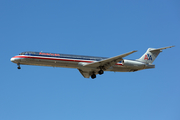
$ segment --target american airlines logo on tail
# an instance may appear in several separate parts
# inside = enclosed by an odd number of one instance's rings
[[[146,54],[148,55],[145,55],[144,60],[152,60],[152,58],[150,54]]]

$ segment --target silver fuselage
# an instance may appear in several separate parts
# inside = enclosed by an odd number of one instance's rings
[[[73,55],[63,54],[51,53],[33,52],[24,52],[19,55],[12,57],[11,60],[13,63],[25,65],[31,65],[42,66],[59,67],[70,68],[74,68],[81,69],[83,66],[83,64],[87,64],[107,59],[106,57],[99,57],[87,56]],[[135,60],[129,60],[123,59],[125,60],[121,61],[107,69],[105,71],[124,72],[131,72],[140,70],[145,69],[154,68],[155,66],[156,65],[148,64]],[[88,68],[86,69],[90,69],[92,68]]]

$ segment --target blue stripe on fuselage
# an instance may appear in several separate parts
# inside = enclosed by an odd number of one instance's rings
[[[62,56],[60,53],[60,56],[55,56],[47,55],[43,55],[31,54],[27,54],[30,56],[34,56],[43,57],[47,57],[58,58],[69,59],[82,60],[89,60],[96,61],[100,61],[104,59],[105,59],[107,58],[97,57],[83,56],[76,56],[74,55],[70,56],[72,55],[67,55],[63,54]]]
[[[76,55],[67,54],[53,53],[39,52],[33,52],[29,51],[27,52],[23,52],[19,55],[26,55],[31,56],[44,57],[59,58],[67,59],[82,60],[99,61],[109,58],[107,57],[100,57],[90,56]],[[123,63],[121,61],[117,63]]]

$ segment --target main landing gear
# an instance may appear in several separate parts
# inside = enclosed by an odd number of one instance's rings
[[[96,78],[96,74],[93,73],[91,76],[92,79],[95,79]]]
[[[96,74],[94,72],[91,76],[92,79],[95,79],[96,78]],[[101,69],[99,72],[98,70],[98,74],[101,75],[105,72]]]
[[[16,68],[21,69],[20,64],[21,63],[16,64],[19,66]]]
[[[101,75],[105,72],[102,70],[101,70],[97,73],[100,75]]]

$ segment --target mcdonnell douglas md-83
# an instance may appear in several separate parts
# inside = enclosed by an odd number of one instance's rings
[[[64,54],[56,53],[36,52],[23,52],[18,55],[11,58],[12,62],[17,64],[18,65],[18,69],[21,69],[20,65],[30,65],[45,66],[58,67],[73,68],[77,68],[79,71],[83,76],[83,77],[87,78],[91,77],[92,79],[96,78],[96,74],[102,75],[105,71],[124,72],[132,72],[141,70],[146,69],[155,68],[155,65],[152,64],[155,59],[162,50],[173,47],[175,46],[168,46],[170,47],[157,48],[159,49],[152,48],[148,48],[144,55],[142,55],[139,59],[131,60],[124,59],[124,57],[125,57],[137,51],[132,51],[124,54],[109,58],[103,57],[86,56],[76,55]]]

